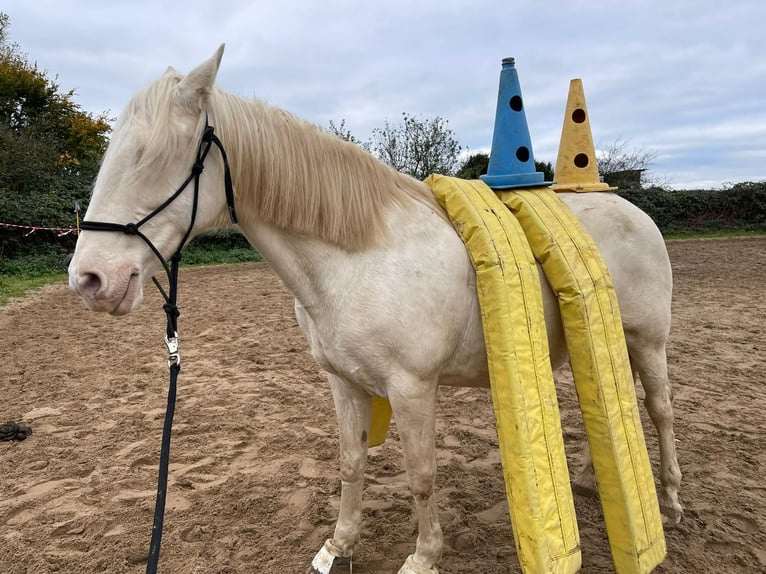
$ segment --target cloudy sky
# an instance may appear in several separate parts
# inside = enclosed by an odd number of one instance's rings
[[[38,66],[57,76],[62,88],[77,90],[77,100],[86,111],[119,113],[133,93],[160,75],[169,64],[185,73],[225,42],[226,50],[218,81],[223,88],[246,97],[257,97],[323,126],[344,119],[352,133],[363,140],[387,119],[396,123],[404,112],[425,117],[439,116],[448,120],[460,143],[471,151],[488,151],[491,141],[501,59],[515,56],[535,155],[538,160],[555,161],[570,78],[582,78],[596,147],[605,147],[620,139],[631,149],[655,153],[651,175],[675,188],[710,188],[738,182],[766,180],[766,43],[763,38],[766,4],[761,0],[627,0],[620,2],[601,0],[409,0],[363,1],[341,0],[170,0],[129,2],[48,0],[5,0],[1,9],[11,17],[10,37]]]

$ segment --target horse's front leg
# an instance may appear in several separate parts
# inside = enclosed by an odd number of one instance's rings
[[[418,535],[415,552],[408,557],[398,574],[437,574],[435,567],[441,556],[443,541],[441,528],[436,507],[433,498],[436,467],[435,440],[435,418],[437,385],[436,381],[425,381],[415,378],[400,378],[389,387],[389,399],[394,413],[403,451],[409,487],[415,503],[418,526]]]
[[[314,574],[342,574],[351,572],[351,558],[354,546],[359,539],[362,514],[362,501],[364,470],[367,458],[368,444],[368,432],[371,414],[371,397],[367,392],[334,375],[329,377],[334,399],[340,434],[340,463],[341,491],[340,510],[333,537],[327,541],[314,558],[309,573]]]

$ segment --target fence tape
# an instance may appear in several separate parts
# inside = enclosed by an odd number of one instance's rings
[[[0,222],[0,227],[12,228],[28,230],[29,231],[23,235],[26,237],[37,231],[51,231],[56,232],[58,237],[62,237],[78,230],[75,228],[50,227],[36,226],[32,226],[4,223]]]

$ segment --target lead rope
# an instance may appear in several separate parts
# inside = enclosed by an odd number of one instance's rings
[[[162,435],[157,485],[157,491],[151,538],[146,570],[146,574],[156,574],[158,565],[163,528],[167,489],[168,470],[169,466],[171,436],[176,400],[177,378],[181,368],[177,327],[177,319],[180,314],[176,305],[178,269],[181,257],[180,250],[171,259],[169,278],[169,289],[164,307],[167,319],[167,326],[165,341],[168,352],[169,382],[166,409]],[[158,285],[163,296],[166,295]]]
[[[233,224],[238,223],[234,202],[234,192],[228,159],[221,141],[214,133],[214,128],[208,124],[207,113],[205,119],[205,126],[196,158],[190,174],[173,195],[137,223],[121,224],[108,222],[82,221],[79,228],[89,231],[115,231],[140,237],[160,260],[168,278],[168,289],[167,294],[156,277],[151,278],[165,301],[163,308],[166,314],[167,322],[165,341],[168,352],[169,382],[166,411],[163,427],[157,485],[157,492],[150,546],[147,561],[146,574],[156,574],[158,566],[164,519],[166,500],[172,426],[176,401],[177,379],[181,366],[177,325],[177,320],[180,314],[177,305],[178,272],[182,249],[192,232],[196,218],[198,203],[200,175],[204,169],[204,162],[212,145],[219,149],[224,165],[224,184],[228,213]],[[163,210],[177,198],[193,180],[194,192],[190,225],[170,260],[170,266],[165,260],[159,250],[139,228]]]
[[[209,142],[204,153],[198,155],[197,161],[192,168],[194,179],[194,193],[190,226],[180,244],[179,249],[171,256],[168,272],[168,290],[167,295],[158,280],[152,279],[165,300],[163,307],[167,322],[165,340],[168,353],[169,383],[165,416],[163,426],[157,484],[157,490],[152,530],[146,570],[146,574],[157,574],[163,528],[166,501],[172,427],[176,402],[177,380],[181,367],[177,321],[180,314],[177,304],[178,274],[182,248],[191,232],[196,216],[199,191],[199,176],[204,168],[204,159],[210,146]],[[203,141],[213,134],[206,129]]]

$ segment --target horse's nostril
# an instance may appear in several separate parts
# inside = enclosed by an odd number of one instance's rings
[[[83,273],[78,281],[80,294],[90,298],[94,298],[101,288],[102,282],[99,276],[93,273]]]

